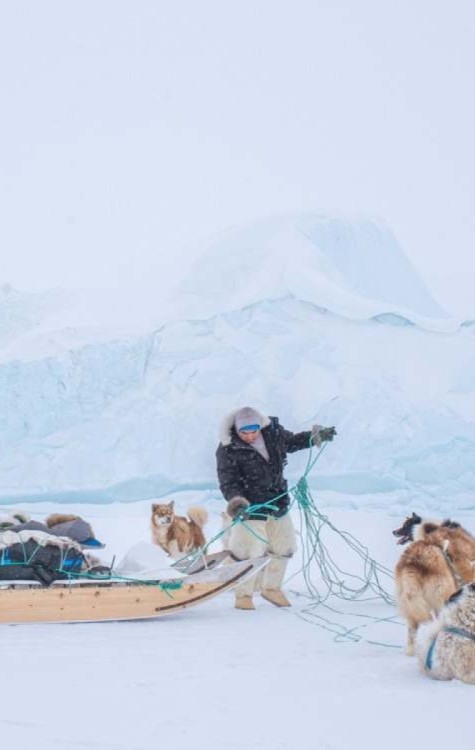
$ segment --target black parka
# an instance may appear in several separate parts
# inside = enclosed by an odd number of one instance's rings
[[[264,503],[278,498],[272,504],[278,509],[260,508],[257,514],[248,516],[252,519],[262,520],[263,515],[279,517],[287,512],[290,500],[287,493],[288,485],[283,473],[288,454],[310,447],[312,435],[311,430],[294,434],[283,427],[275,417],[270,417],[270,424],[263,427],[261,431],[269,456],[268,461],[254,448],[240,439],[234,426],[230,426],[229,441],[225,443],[221,442],[216,453],[218,478],[221,491],[227,501],[236,496],[241,496],[247,499],[252,505]]]

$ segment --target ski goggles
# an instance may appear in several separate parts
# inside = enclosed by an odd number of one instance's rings
[[[262,427],[258,424],[250,424],[239,428],[239,432],[247,433],[259,431]]]

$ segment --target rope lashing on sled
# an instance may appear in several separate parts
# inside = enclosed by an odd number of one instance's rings
[[[61,568],[52,569],[54,573],[59,573],[69,581],[78,581],[83,580],[103,582],[106,581],[124,583],[131,583],[158,588],[173,599],[173,592],[181,589],[183,585],[183,580],[179,579],[159,581],[161,580],[154,580],[126,577],[115,573],[111,570],[111,574],[107,576],[95,574],[92,572],[74,572],[65,570]],[[6,566],[28,567],[28,564],[24,562],[17,562],[15,563],[5,563]]]
[[[58,580],[77,581],[85,580],[102,582],[107,581],[139,584],[159,588],[172,599],[173,592],[182,588],[183,584],[183,579],[163,580],[155,580],[127,577],[114,572],[114,560],[106,574],[94,572],[94,570],[81,570],[75,569],[84,562],[84,556],[80,553],[75,544],[59,547],[55,545],[55,549],[59,554],[58,565],[51,565],[44,563],[36,564],[35,558],[40,550],[45,546],[37,542],[29,554],[25,542],[20,538],[16,543],[21,551],[23,559],[12,560],[9,554],[9,547],[5,547],[0,550],[0,568],[21,568],[28,569],[29,575],[34,571],[34,578],[29,577],[25,580],[34,580],[48,586]],[[79,553],[72,560],[68,559],[70,551]],[[18,578],[6,578],[3,580],[14,582]]]
[[[107,581],[138,584],[158,588],[171,598],[173,598],[172,592],[182,589],[183,584],[183,580],[179,579],[169,580],[155,580],[135,578],[125,576],[115,573],[111,567],[110,575],[108,576],[94,574],[94,572],[90,572],[68,573],[67,575],[69,580],[78,580],[82,579],[102,581]]]
[[[35,567],[36,564],[35,559],[40,551],[49,545],[47,542],[41,543],[31,538],[26,541],[19,536],[10,545],[2,546],[0,550],[0,567]],[[59,566],[53,571],[68,574],[67,564],[72,562],[68,558],[69,552],[76,553],[77,560],[79,555],[83,559],[76,543],[73,542],[63,547],[59,546],[56,543],[51,545],[59,555]],[[15,560],[11,558],[10,551],[15,547],[20,548],[24,559]],[[29,555],[26,543],[34,542],[34,546]]]

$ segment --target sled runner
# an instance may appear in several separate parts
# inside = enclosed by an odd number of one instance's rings
[[[30,581],[0,581],[0,623],[11,624],[39,622],[48,623],[71,622],[94,622],[156,618],[206,601],[232,588],[249,576],[255,574],[268,563],[266,557],[221,566],[217,569],[168,580],[126,581],[112,577],[104,580],[80,579],[56,581],[49,587]]]

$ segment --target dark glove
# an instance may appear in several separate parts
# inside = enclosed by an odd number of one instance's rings
[[[337,434],[336,428],[333,425],[332,427],[324,428],[321,429],[320,432],[321,441],[323,442],[328,441],[332,441],[333,439]]]
[[[323,427],[319,425],[314,425],[312,429],[312,438],[313,442],[317,447],[321,447],[322,443],[328,441],[332,441],[337,434],[335,427]]]
[[[227,508],[227,512],[229,516],[234,519],[241,516],[245,516],[246,510],[250,505],[249,501],[245,498],[241,496],[234,496],[228,503]]]

